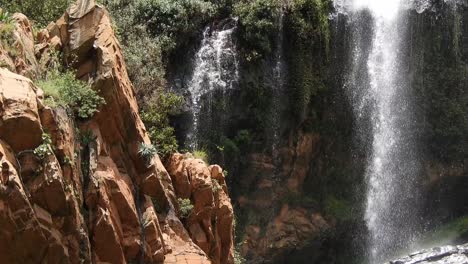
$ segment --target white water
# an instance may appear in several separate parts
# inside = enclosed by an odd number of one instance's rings
[[[284,90],[285,75],[284,70],[284,53],[283,49],[284,33],[283,31],[284,27],[284,12],[283,7],[280,11],[280,14],[278,18],[278,25],[277,46],[275,54],[276,65],[273,71],[273,75],[275,83],[273,85],[273,91],[272,116],[273,122],[272,126],[273,138],[272,151],[274,160],[276,161],[278,157],[277,149],[278,149],[280,137],[281,108],[281,101],[280,99],[283,94]]]
[[[233,42],[232,35],[236,28],[236,20],[224,24],[221,29],[214,29],[209,26],[204,31],[201,46],[195,56],[195,61],[193,74],[188,86],[191,98],[191,112],[193,116],[192,130],[188,133],[187,141],[192,151],[198,147],[198,129],[200,118],[200,113],[203,103],[202,99],[205,95],[210,96],[213,91],[218,90],[225,91],[233,88],[234,83],[238,80],[239,72],[237,53],[234,41]]]
[[[417,235],[418,224],[417,213],[418,196],[417,179],[419,168],[416,154],[416,146],[411,134],[412,119],[413,115],[410,94],[407,90],[403,68],[402,48],[403,48],[405,29],[403,20],[408,1],[392,0],[336,0],[335,5],[338,11],[348,14],[354,26],[354,40],[352,49],[353,59],[346,88],[353,104],[359,128],[358,133],[368,133],[367,142],[369,153],[365,175],[367,183],[365,211],[365,219],[368,229],[368,259],[370,263],[381,263],[401,251],[411,250],[411,246]],[[364,19],[361,13],[365,10],[370,13],[372,19]],[[366,31],[365,23],[372,23],[369,28],[374,28],[371,32]],[[371,43],[365,43],[364,38],[371,34]]]

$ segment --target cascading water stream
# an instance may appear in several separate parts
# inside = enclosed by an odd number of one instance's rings
[[[417,155],[417,145],[412,135],[413,112],[411,95],[404,71],[402,53],[405,39],[405,26],[404,19],[406,4],[399,0],[335,0],[335,6],[338,12],[346,13],[352,26],[353,43],[351,48],[352,60],[345,87],[354,108],[359,133],[368,135],[365,139],[368,152],[367,166],[365,174],[367,186],[365,202],[365,219],[368,229],[368,259],[371,264],[381,263],[402,251],[409,251],[418,234],[418,191],[417,182],[419,170]]]
[[[236,47],[232,37],[237,25],[237,20],[233,19],[229,19],[222,22],[217,27],[209,26],[205,28],[200,49],[196,53],[195,58],[193,74],[188,86],[191,102],[191,112],[193,116],[192,127],[187,136],[187,142],[189,147],[193,150],[197,149],[198,145],[198,129],[203,100],[203,96],[212,96],[212,93],[216,90],[226,91],[233,88],[233,85],[237,82],[239,74],[239,67]]]
[[[280,133],[281,125],[280,127],[281,117],[281,102],[280,98],[282,97],[284,90],[285,73],[283,44],[284,38],[284,9],[282,6],[278,19],[278,26],[277,45],[275,55],[276,64],[273,70],[273,74],[274,82],[273,86],[272,111],[271,109],[272,117],[272,128],[273,136],[272,149],[273,157],[275,164],[279,163],[278,156],[278,149],[280,141]]]

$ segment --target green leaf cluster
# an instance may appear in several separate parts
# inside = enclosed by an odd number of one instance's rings
[[[143,109],[141,115],[143,121],[149,133],[150,138],[158,151],[163,157],[168,155],[177,151],[178,147],[177,141],[175,137],[174,129],[170,126],[169,119],[170,116],[178,113],[181,109],[183,101],[182,97],[171,92],[168,92],[163,89],[158,89],[149,100],[143,105]]]
[[[49,23],[55,21],[62,16],[67,8],[72,2],[71,0],[9,0],[0,0],[0,4],[3,8],[12,12],[19,12],[24,14],[31,20],[40,26],[43,27],[47,26]]]
[[[94,90],[91,87],[91,85],[76,79],[74,72],[70,71],[60,72],[53,69],[44,80],[38,80],[37,85],[43,89],[46,97],[46,103],[53,107],[59,105],[70,107],[79,118],[86,119],[91,118],[98,110],[101,105],[105,104],[105,100]]]
[[[209,157],[206,151],[204,150],[194,150],[193,153],[194,158],[203,160],[206,163],[208,163],[209,159]]]
[[[149,144],[141,143],[139,147],[139,152],[138,150],[139,155],[143,157],[144,159],[148,161],[152,159],[153,157],[157,155],[158,151],[157,151],[156,147],[151,144]]]
[[[52,140],[50,135],[46,133],[43,133],[42,136],[42,143],[38,147],[34,149],[34,153],[38,158],[42,160],[49,156],[53,154]]]
[[[213,16],[215,12],[215,7],[210,1],[196,0],[181,0],[177,1],[167,0],[138,0],[135,5],[135,11],[138,15],[135,16],[136,23],[145,24],[150,34],[156,37],[161,46],[163,51],[170,52],[179,45],[178,41],[184,39],[188,36],[192,35],[199,30],[200,26],[209,18]]]
[[[2,47],[6,50],[11,57],[17,56],[16,55],[16,49],[14,46],[14,38],[13,34],[15,29],[15,21],[9,12],[5,11],[4,10],[0,8],[0,43]]]
[[[279,0],[249,0],[247,1],[240,1],[234,5],[234,15],[239,17],[240,27],[240,34],[242,45],[246,52],[245,57],[248,61],[255,60],[271,53],[273,48],[271,43],[273,43],[276,35],[277,23],[281,10],[281,4]]]
[[[194,207],[195,206],[191,203],[190,199],[184,199],[178,198],[179,212],[181,218],[184,219],[188,218],[190,215]]]

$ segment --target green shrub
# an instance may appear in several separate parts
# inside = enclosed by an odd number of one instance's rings
[[[240,34],[242,45],[245,50],[245,57],[248,61],[257,59],[269,54],[272,52],[272,48],[271,43],[273,43],[276,35],[277,23],[281,11],[280,1],[272,0],[243,0],[245,1],[240,1],[234,5],[234,14],[239,17],[240,27]]]
[[[46,103],[50,103],[50,106],[63,105],[71,108],[79,118],[86,119],[91,118],[98,110],[101,105],[105,104],[105,100],[100,96],[98,95],[96,91],[92,89],[90,85],[75,78],[75,74],[71,71],[66,71],[62,73],[54,70],[49,73],[45,80],[41,80],[37,82],[37,85],[43,89],[46,99]]]
[[[8,12],[0,8],[0,23],[5,24],[14,24],[14,20],[11,14]]]
[[[308,107],[318,95],[326,89],[326,87],[322,78],[325,74],[323,71],[327,62],[330,37],[329,25],[328,20],[330,0],[294,0],[288,8],[288,12],[285,18],[286,38],[286,44],[291,51],[285,55],[288,65],[288,87],[288,91],[289,98],[293,107],[291,113],[296,120],[302,121],[309,112],[313,112],[313,109],[308,109]]]
[[[141,143],[139,147],[139,152],[138,150],[139,155],[143,157],[146,161],[150,161],[153,157],[157,155],[158,151],[157,151],[156,147],[151,144],[149,144]]]
[[[13,34],[15,29],[15,22],[11,15],[7,12],[1,9],[0,10],[0,41],[1,45],[8,53],[11,57],[15,57],[16,55],[16,49],[14,46],[14,42],[15,42]]]
[[[165,157],[177,151],[178,147],[177,141],[175,135],[174,129],[170,126],[169,119],[170,116],[176,114],[181,110],[183,99],[182,97],[170,92],[167,92],[162,89],[158,89],[146,102],[142,107],[143,109],[141,115],[143,121],[149,133],[150,138],[152,142],[158,150],[158,153]]]
[[[184,199],[178,198],[179,210],[180,217],[183,219],[185,219],[189,217],[194,207],[190,200],[191,199]]]
[[[202,150],[197,150],[193,151],[193,154],[194,158],[203,160],[204,162],[208,164],[208,155],[206,151]]]
[[[52,141],[50,134],[44,133],[42,135],[42,144],[38,146],[38,147],[34,149],[34,153],[38,158],[42,160],[49,156],[53,154]]]
[[[234,251],[234,264],[242,264],[246,262],[246,259],[242,257],[242,256],[236,246],[236,249]]]
[[[64,14],[66,9],[72,1],[68,0],[40,0],[42,1],[34,0],[0,0],[0,6],[12,12],[19,12],[25,14],[29,19],[43,27],[47,26],[51,22],[55,21],[59,18]]]
[[[215,7],[210,1],[196,0],[181,0],[177,1],[169,0],[138,0],[135,4],[135,19],[137,23],[146,25],[148,30],[152,36],[155,36],[163,51],[169,53],[183,43],[177,43],[191,36],[195,36],[204,22],[214,15],[215,11]]]

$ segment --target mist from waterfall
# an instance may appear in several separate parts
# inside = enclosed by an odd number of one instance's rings
[[[351,46],[352,59],[345,88],[353,106],[357,125],[356,133],[368,135],[364,139],[368,154],[365,176],[367,186],[365,198],[365,219],[368,230],[368,261],[372,264],[381,263],[399,253],[410,251],[413,243],[418,236],[419,225],[418,208],[419,197],[418,186],[418,179],[420,167],[417,155],[417,143],[412,133],[414,118],[411,94],[404,68],[404,46],[406,30],[405,17],[408,1],[392,0],[335,0],[336,11],[346,13],[350,21],[353,38]]]
[[[198,128],[200,122],[202,105],[205,102],[204,97],[208,97],[207,102],[211,101],[214,91],[218,90],[224,92],[233,88],[239,77],[239,65],[236,47],[232,36],[237,26],[237,19],[227,19],[214,26],[207,26],[204,31],[201,45],[195,56],[194,67],[193,73],[188,85],[188,89],[190,93],[191,107],[190,111],[193,116],[192,126],[187,136],[187,144],[193,151],[199,147]]]

